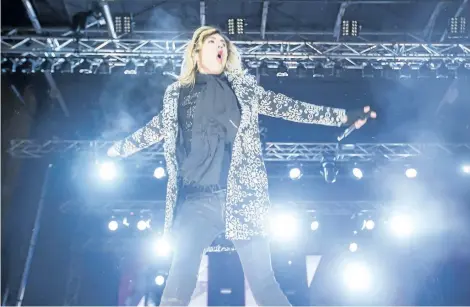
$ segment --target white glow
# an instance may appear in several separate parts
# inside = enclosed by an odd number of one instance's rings
[[[99,165],[99,175],[102,180],[109,181],[115,179],[117,175],[117,170],[115,164],[112,162],[106,162]]]
[[[350,242],[349,248],[350,252],[356,252],[358,249],[358,244],[354,242],[352,242],[351,244]]]
[[[407,170],[406,168],[405,174],[407,178],[415,178],[417,175],[417,170],[413,168],[408,168]]]
[[[114,220],[112,221],[110,221],[108,225],[109,230],[114,231],[116,231],[118,228],[118,222]]]
[[[370,288],[372,280],[372,276],[368,266],[363,263],[356,262],[347,264],[344,270],[344,282],[346,286],[349,290],[356,291],[366,291]]]
[[[171,247],[169,243],[166,239],[161,238],[159,239],[158,239],[155,245],[155,251],[157,255],[161,257],[165,257],[169,255],[171,251]]]
[[[314,231],[318,229],[319,227],[319,222],[317,221],[313,221],[311,224],[311,230]]]
[[[164,177],[166,175],[165,170],[164,168],[160,166],[161,167],[157,167],[154,171],[154,172],[153,176],[158,179],[160,179]]]
[[[148,228],[149,228],[149,221],[141,220],[139,220],[137,224],[137,226],[138,230],[142,231]]]
[[[276,238],[281,239],[291,239],[295,237],[297,233],[298,229],[298,224],[296,219],[293,215],[284,213],[285,214],[278,214],[274,216],[271,220],[271,232]]]
[[[354,168],[352,171],[353,175],[358,179],[361,179],[363,177],[363,173],[361,169],[357,168]]]
[[[163,285],[165,281],[165,277],[161,275],[157,275],[159,276],[156,276],[155,280],[155,284],[159,286]]]
[[[412,218],[408,215],[394,215],[390,220],[390,227],[394,234],[400,237],[405,237],[411,235],[413,231],[413,223]]]
[[[289,172],[289,177],[294,180],[298,179],[302,176],[302,172],[301,172],[300,168],[294,167],[296,168],[291,168]]]
[[[470,165],[468,164],[466,164],[462,166],[462,169],[463,173],[468,174],[470,174]]]
[[[370,230],[374,229],[375,225],[375,222],[372,220],[366,220],[365,222],[364,220],[364,225],[365,229]]]

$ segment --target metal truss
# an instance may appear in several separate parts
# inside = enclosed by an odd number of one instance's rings
[[[432,157],[466,154],[470,154],[470,144],[459,143],[455,144],[425,144],[403,143],[369,143],[347,144],[327,143],[287,143],[269,142],[265,144],[264,157],[265,161],[282,162],[296,161],[309,162],[320,162],[326,158],[335,158],[337,162],[365,162],[380,159],[390,161],[401,161],[416,158],[421,156]],[[113,142],[109,141],[59,140],[48,140],[44,141],[24,139],[17,139],[11,141],[8,151],[10,155],[20,158],[41,158],[55,154],[72,154],[80,152],[97,153],[105,153]],[[163,148],[159,144],[128,158],[131,162],[134,158],[141,161],[161,161],[163,157]]]
[[[330,42],[270,40],[236,40],[235,43],[238,47],[244,59],[251,60],[315,61],[320,60],[336,61],[341,60],[356,68],[362,67],[364,61],[378,61],[386,63],[422,62],[432,60],[437,60],[459,62],[470,60],[470,43],[455,44],[431,43],[398,43],[382,42],[378,43],[358,42]],[[169,58],[181,59],[188,42],[186,39],[158,39],[123,38],[113,39],[98,37],[85,37],[77,38],[64,33],[51,36],[29,33],[23,34],[16,30],[1,33],[2,55],[12,57],[23,58],[27,57],[36,58],[40,57],[78,59],[89,58],[95,60],[107,59],[118,66],[123,65],[131,59],[138,62],[150,58],[160,59]]]

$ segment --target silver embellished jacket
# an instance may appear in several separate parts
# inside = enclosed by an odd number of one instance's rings
[[[232,158],[228,177],[226,207],[226,238],[232,240],[247,240],[254,236],[267,235],[267,220],[270,203],[268,193],[268,179],[262,155],[258,118],[259,114],[280,118],[296,122],[340,127],[346,115],[345,110],[336,108],[315,105],[295,100],[284,95],[265,90],[257,84],[256,79],[250,75],[238,73],[226,73],[228,79],[241,107],[241,122],[233,146]],[[164,153],[168,179],[167,187],[164,232],[168,234],[172,226],[178,191],[177,179],[178,175],[178,167],[176,157],[176,147],[178,132],[178,125],[177,106],[181,86],[179,82],[175,82],[166,89],[163,101],[163,110],[145,126],[123,140],[112,145],[123,158],[163,140]]]

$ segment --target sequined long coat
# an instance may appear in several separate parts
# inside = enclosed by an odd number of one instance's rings
[[[333,108],[315,105],[295,100],[284,95],[265,90],[257,84],[256,79],[250,75],[238,73],[226,73],[230,84],[241,106],[241,122],[233,146],[232,158],[228,178],[226,206],[226,238],[232,240],[247,240],[254,236],[267,235],[267,220],[270,203],[268,193],[268,179],[263,159],[258,120],[259,114],[280,118],[296,122],[332,126],[339,126],[346,115],[344,109]],[[178,132],[178,120],[177,107],[181,84],[176,81],[166,89],[163,101],[163,110],[145,126],[123,140],[118,142],[113,145],[122,157],[126,157],[158,142],[164,140],[164,151],[168,180],[167,187],[164,230],[166,234],[170,233],[173,221],[178,192],[177,178],[178,174],[178,166],[176,158],[176,147]]]

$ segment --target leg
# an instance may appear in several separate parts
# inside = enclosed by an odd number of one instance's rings
[[[276,280],[272,268],[269,241],[267,238],[256,237],[248,241],[235,241],[233,242],[236,248],[247,280],[251,288],[256,303],[260,306],[291,306],[287,298],[283,293]]]
[[[166,285],[161,300],[161,306],[188,306],[196,285],[198,272],[203,254],[204,249],[210,245],[217,235],[223,231],[222,206],[218,200],[218,198],[211,195],[205,194],[185,201],[178,212],[175,221],[174,227],[173,258]]]

